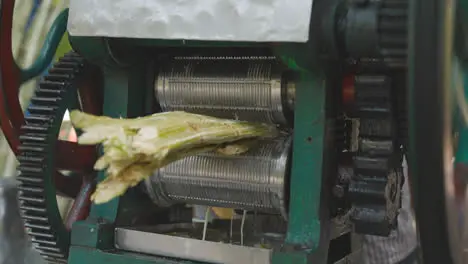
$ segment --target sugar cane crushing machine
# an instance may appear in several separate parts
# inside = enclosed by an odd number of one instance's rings
[[[18,69],[11,55],[11,23],[15,0],[2,0],[1,5],[0,44],[1,74],[0,113],[1,127],[19,161],[19,203],[24,225],[35,247],[48,263],[138,263],[258,263],[292,264],[349,262],[357,254],[350,246],[350,232],[387,237],[396,227],[403,180],[401,163],[407,148],[415,190],[414,194],[424,260],[428,263],[450,263],[458,253],[449,252],[455,243],[445,217],[427,217],[430,210],[450,208],[441,175],[447,174],[442,162],[445,151],[440,147],[448,107],[446,86],[451,67],[454,14],[457,9],[457,43],[464,43],[463,13],[467,1],[413,0],[277,0],[213,1],[71,0],[70,7],[57,18],[46,40],[41,55],[30,69]],[[239,156],[225,156],[209,153],[183,159],[158,170],[144,182],[121,197],[100,205],[90,204],[90,195],[96,183],[106,175],[92,170],[100,149],[56,139],[66,109],[80,109],[86,112],[114,117],[137,117],[157,112],[178,110],[220,117],[274,124],[285,133],[280,138],[258,142],[258,146]],[[40,81],[24,118],[17,97],[19,85],[42,72],[50,61],[59,40],[67,30],[74,51],[58,61]],[[208,224],[209,209],[202,213],[203,224],[194,220],[193,210],[201,206],[235,209],[229,217],[214,216]],[[56,194],[74,198],[74,204],[64,221],[57,207]],[[345,176],[337,172],[344,167],[352,168],[352,175]],[[430,121],[440,122],[438,128],[428,129]],[[458,44],[458,54],[463,54],[464,46]],[[431,202],[431,209],[421,201]]]

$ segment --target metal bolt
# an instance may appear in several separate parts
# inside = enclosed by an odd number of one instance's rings
[[[340,185],[335,185],[332,190],[333,195],[339,198],[340,198],[344,197],[345,191],[344,187]]]

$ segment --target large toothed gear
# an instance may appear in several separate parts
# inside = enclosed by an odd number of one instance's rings
[[[375,74],[360,74],[355,77],[354,83],[355,89],[355,101],[354,106],[356,113],[359,117],[358,148],[353,157],[354,174],[349,186],[349,193],[352,201],[353,211],[350,218],[353,220],[356,232],[365,234],[387,236],[396,227],[398,213],[401,203],[401,189],[404,181],[402,167],[402,152],[400,148],[402,143],[399,138],[400,132],[397,111],[396,99],[397,90],[390,76]]]
[[[63,117],[66,110],[74,104],[77,97],[77,90],[75,85],[82,74],[86,62],[77,54],[72,52],[60,59],[40,82],[28,108],[29,116],[25,117],[25,124],[21,127],[19,165],[20,175],[18,179],[20,183],[19,188],[19,198],[21,215],[28,233],[36,250],[50,263],[67,263],[70,234],[64,224],[57,205],[56,190],[54,183],[54,176],[56,172],[55,163],[55,147]]]
[[[397,66],[406,65],[407,51],[408,39],[407,41],[408,31],[408,12],[409,0],[385,0],[380,3],[378,14],[378,27],[379,39],[378,37],[379,52],[386,64],[392,66]]]

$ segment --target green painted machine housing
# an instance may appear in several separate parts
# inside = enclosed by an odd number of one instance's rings
[[[324,177],[331,166],[325,166],[337,158],[327,157],[334,154],[332,133],[334,118],[329,117],[330,111],[325,108],[327,97],[327,68],[319,64],[320,48],[315,45],[316,41],[301,44],[293,43],[244,43],[222,42],[181,41],[138,39],[116,39],[89,37],[70,37],[70,41],[74,49],[90,61],[100,65],[104,76],[104,99],[103,114],[112,117],[135,117],[153,113],[152,105],[154,96],[152,83],[154,76],[152,60],[147,57],[150,50],[160,48],[173,48],[182,50],[190,48],[215,48],[269,47],[289,68],[297,73],[293,144],[293,149],[290,190],[288,230],[285,245],[281,251],[273,252],[272,264],[287,264],[325,263],[328,254],[329,230],[328,194],[324,185]],[[145,256],[121,252],[115,249],[113,237],[115,226],[130,226],[131,217],[140,210],[144,210],[144,199],[131,190],[126,194],[105,204],[92,206],[89,218],[85,221],[75,223],[72,230],[69,264],[89,263],[195,263],[182,260],[173,260],[156,256]],[[104,176],[101,172],[98,176],[101,180]],[[312,22],[311,31],[315,30]]]
[[[323,48],[316,45],[317,31],[332,32],[332,30],[315,28],[317,21],[312,21],[311,34],[314,38],[307,43],[300,44],[290,43],[250,43],[175,41],[148,39],[117,39],[69,37],[74,49],[91,61],[99,65],[103,71],[105,80],[104,114],[113,117],[134,117],[152,113],[153,96],[152,81],[152,64],[144,52],[155,47],[172,47],[179,48],[200,47],[262,47],[269,46],[288,67],[298,73],[299,77],[296,90],[295,124],[291,181],[290,212],[286,245],[282,250],[273,253],[273,263],[278,264],[322,263],[326,259],[328,239],[328,195],[325,181],[332,155],[333,139],[328,136],[333,128],[329,110],[325,106],[330,97],[327,87],[331,78],[326,66],[320,65]],[[134,263],[138,264],[161,263],[167,264],[194,263],[189,261],[121,252],[114,247],[114,227],[119,226],[127,226],[131,225],[133,215],[143,210],[149,201],[131,189],[127,194],[106,204],[92,206],[90,217],[86,221],[78,222],[73,226],[69,262],[73,264],[90,263]],[[21,76],[23,83],[41,72],[48,66],[62,35],[66,30],[66,22],[68,15],[67,9],[59,15],[52,27],[38,59],[30,68],[22,70]],[[466,62],[467,57],[466,23],[459,23],[456,36],[457,55]],[[468,139],[468,129],[460,129],[459,147],[456,157],[459,162],[468,163],[467,145]],[[467,17],[468,1],[458,1],[457,16]],[[466,81],[466,63],[462,65]],[[413,192],[417,193],[417,186],[413,185]],[[327,21],[322,21],[322,25],[327,25]],[[460,122],[459,118],[455,117],[456,121]],[[100,173],[101,180],[104,175]]]

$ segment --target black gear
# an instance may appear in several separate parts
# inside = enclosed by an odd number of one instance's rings
[[[355,76],[355,110],[360,122],[358,136],[358,149],[353,158],[354,175],[349,186],[349,192],[352,202],[352,210],[351,219],[353,220],[356,232],[365,234],[387,236],[396,227],[398,213],[401,203],[401,188],[403,184],[402,156],[399,126],[397,111],[397,93],[398,89],[394,89],[394,85],[391,78],[387,75],[365,74]]]
[[[409,0],[383,0],[380,4],[378,12],[378,40],[379,52],[382,57],[385,64],[391,66],[401,66],[406,65],[407,52],[408,20]]]
[[[65,227],[59,212],[56,199],[56,190],[54,185],[55,163],[55,147],[63,117],[66,111],[75,101],[77,97],[77,90],[75,85],[83,72],[85,61],[78,54],[71,52],[60,59],[40,82],[28,108],[29,116],[25,116],[25,124],[21,128],[19,154],[18,159],[20,163],[19,167],[20,175],[18,179],[20,183],[19,188],[19,194],[20,210],[27,232],[30,236],[34,247],[50,263],[67,263],[70,240],[70,233]]]

